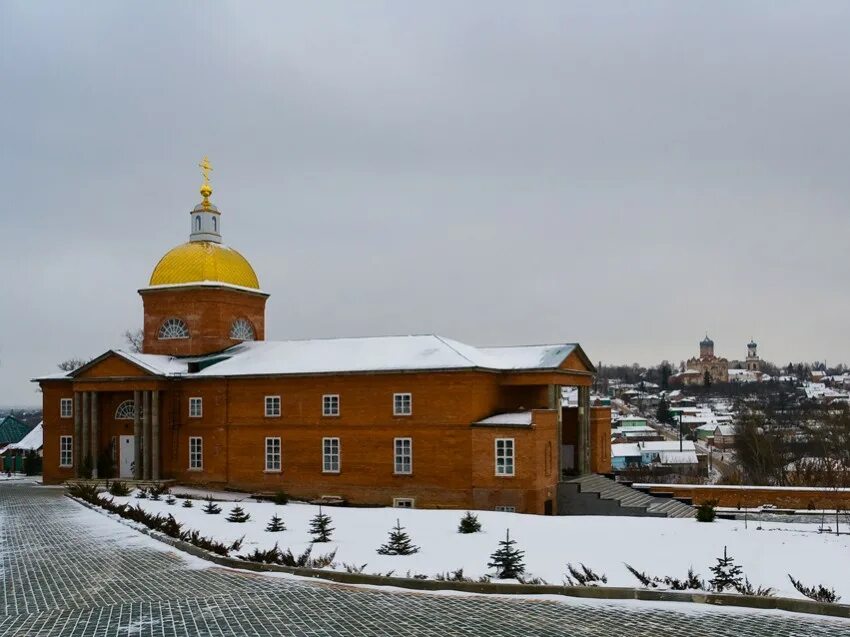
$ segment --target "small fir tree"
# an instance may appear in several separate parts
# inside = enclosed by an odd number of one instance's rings
[[[176,502],[176,498],[172,495],[168,495],[166,498],[166,503],[169,505],[174,505]]]
[[[192,500],[187,498],[182,503],[182,507],[185,508],[192,508],[193,504]]]
[[[419,552],[419,547],[413,544],[410,538],[403,528],[400,524],[400,520],[397,519],[397,525],[389,532],[389,541],[377,549],[377,554],[388,555],[409,555]]]
[[[202,509],[204,513],[211,514],[218,514],[221,512],[221,508],[213,501],[212,496],[208,496],[206,499],[206,504]]]
[[[228,522],[241,523],[247,522],[250,518],[250,514],[245,512],[241,507],[237,505],[232,509],[230,513],[226,519]]]
[[[506,530],[506,539],[499,542],[499,547],[490,557],[491,560],[487,566],[496,569],[496,579],[515,579],[525,571],[525,566],[523,561],[524,551],[515,548],[516,541],[510,539],[509,530]]]
[[[697,522],[714,522],[716,515],[715,507],[716,501],[710,501],[702,504],[697,508],[696,516]]]
[[[723,592],[726,588],[736,589],[741,586],[743,572],[741,567],[735,564],[732,557],[727,555],[727,547],[724,545],[724,554],[722,558],[717,558],[717,564],[709,569],[715,575],[709,582],[712,588],[718,592]]]
[[[468,511],[467,511],[459,523],[458,532],[464,534],[476,533],[481,531],[482,526],[476,515]]]
[[[330,526],[331,522],[331,518],[323,513],[320,505],[318,514],[313,517],[310,522],[310,532],[313,537],[312,541],[317,543],[330,541],[331,536],[334,529]]]
[[[281,518],[275,513],[267,525],[265,530],[268,532],[281,532],[287,530]]]

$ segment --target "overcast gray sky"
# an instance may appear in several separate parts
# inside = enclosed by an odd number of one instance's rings
[[[28,378],[53,371],[64,358],[93,356],[120,344],[122,330],[142,326],[139,295],[160,255],[189,236],[189,211],[199,199],[197,161],[207,153],[225,240],[251,260],[267,293],[268,339],[437,332],[475,345],[579,341],[594,361],[655,363],[690,357],[707,329],[720,355],[742,358],[750,336],[769,360],[850,360],[847,335],[850,135],[850,2],[434,2],[0,2],[0,404],[37,404],[40,400]]]

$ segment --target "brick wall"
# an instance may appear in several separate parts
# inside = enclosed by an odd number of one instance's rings
[[[176,355],[198,355],[219,351],[238,343],[229,337],[230,329],[234,320],[241,318],[248,320],[254,328],[256,340],[264,340],[264,328],[266,295],[228,288],[198,287],[183,287],[140,291],[144,304],[143,349],[144,353]],[[179,318],[187,324],[191,336],[186,339],[161,340],[157,338],[160,327],[168,318]]]
[[[837,491],[830,489],[812,489],[780,487],[730,487],[695,485],[677,485],[657,484],[650,487],[650,493],[671,493],[676,497],[691,498],[695,506],[714,500],[720,507],[753,508],[766,504],[770,504],[780,508],[807,509],[832,509],[837,507],[847,510],[850,506],[850,490]]]

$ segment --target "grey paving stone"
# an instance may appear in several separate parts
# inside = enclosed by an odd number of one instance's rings
[[[0,635],[82,637],[273,635],[291,637],[372,636],[486,636],[567,635],[578,637],[642,636],[735,637],[744,635],[778,637],[850,636],[850,622],[768,612],[746,612],[682,605],[681,611],[621,603],[558,602],[476,596],[442,596],[419,593],[387,592],[322,583],[294,581],[214,567],[197,569],[186,557],[66,499],[59,490],[18,483],[0,484]]]

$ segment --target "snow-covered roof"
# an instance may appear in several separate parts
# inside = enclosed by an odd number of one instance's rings
[[[43,445],[43,420],[18,442],[8,445],[7,450],[39,450]]]
[[[507,413],[495,415],[474,423],[475,425],[496,426],[531,426],[532,422],[532,411],[526,411],[524,412],[519,412]]]
[[[698,459],[695,451],[660,451],[658,460],[661,465],[666,465],[698,464]]]
[[[735,427],[732,425],[718,425],[715,430],[715,435],[719,430],[719,434],[723,436],[735,436]]]
[[[695,451],[696,447],[693,441],[685,440],[681,441],[681,443],[677,440],[667,441],[646,441],[638,443],[643,451],[655,451],[659,452],[664,451],[674,451],[678,452],[680,449],[680,443],[682,451]]]
[[[116,354],[157,375],[176,376],[188,374],[190,363],[199,363],[200,370],[192,373],[193,377],[272,375],[482,368],[501,371],[540,370],[555,370],[577,348],[577,344],[559,344],[507,347],[475,347],[435,335],[414,335],[410,336],[365,337],[278,341],[255,341],[238,344],[218,354],[194,358],[178,358],[161,355],[142,354],[115,350]]]
[[[615,443],[611,445],[611,451],[612,457],[635,457],[641,455],[640,447],[638,443]]]

